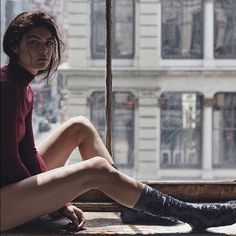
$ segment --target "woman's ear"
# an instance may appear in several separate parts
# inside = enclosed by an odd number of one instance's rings
[[[19,50],[18,46],[12,46],[12,52],[16,54],[18,54]]]
[[[19,53],[19,47],[18,43],[12,40],[11,39],[10,44],[12,53],[17,54]]]

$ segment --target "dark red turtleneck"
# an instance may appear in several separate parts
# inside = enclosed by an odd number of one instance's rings
[[[29,83],[33,80],[34,76],[18,64],[9,63],[10,64],[0,69],[0,85],[1,93],[0,110],[1,136],[0,143],[1,151],[0,149],[1,169],[1,187],[21,180],[34,175],[38,174],[47,170],[46,165],[43,160],[39,155],[35,147],[34,138],[32,128],[33,93]]]

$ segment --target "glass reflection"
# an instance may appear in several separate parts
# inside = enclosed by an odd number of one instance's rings
[[[162,3],[162,59],[199,59],[203,57],[203,9],[202,0],[163,0]]]
[[[188,93],[169,92],[161,94],[161,163],[161,167],[171,167],[178,168],[191,167],[195,167],[199,168],[201,163],[201,147],[202,125],[202,96],[197,93]]]
[[[113,92],[113,111],[112,118],[113,116],[112,127],[112,131],[113,135],[112,139],[113,151],[113,155],[115,162],[118,166],[127,167],[132,167],[134,163],[134,120],[135,102],[135,98],[133,94],[129,92]],[[105,99],[104,92],[96,91],[91,96],[91,119],[98,131],[103,140],[105,140],[105,105],[104,107]]]

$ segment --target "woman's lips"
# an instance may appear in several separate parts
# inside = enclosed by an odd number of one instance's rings
[[[39,58],[38,61],[48,61],[48,59],[46,58]]]

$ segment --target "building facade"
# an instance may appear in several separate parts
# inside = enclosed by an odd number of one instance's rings
[[[226,179],[235,177],[236,157],[236,40],[235,1],[209,0],[139,0],[120,0],[113,2],[112,34],[113,48],[113,156],[120,169],[140,179],[150,180],[163,179]],[[63,65],[60,70],[60,75],[66,82],[68,92],[67,109],[67,117],[82,115],[89,117],[103,136],[104,132],[104,109],[105,65],[104,54],[105,50],[104,1],[95,0],[89,1],[72,0],[67,2],[68,32],[68,63]]]

